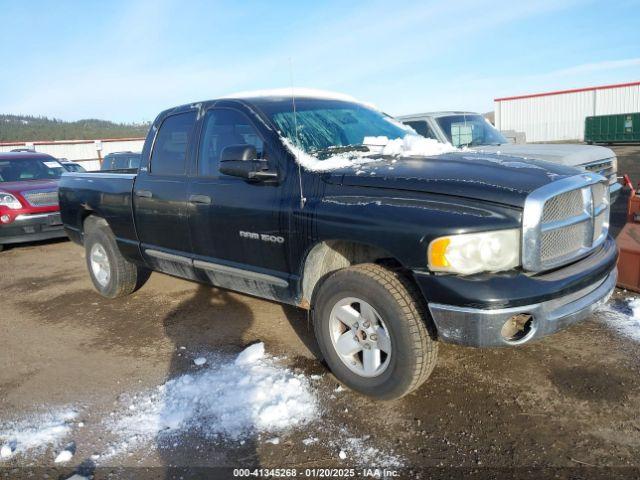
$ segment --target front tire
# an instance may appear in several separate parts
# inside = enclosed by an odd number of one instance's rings
[[[375,264],[363,264],[340,270],[330,275],[320,286],[314,302],[314,324],[315,332],[322,354],[337,379],[352,389],[371,397],[386,400],[399,398],[415,390],[429,377],[436,363],[437,345],[425,304],[415,286],[400,274]]]
[[[106,222],[101,219],[94,219],[90,217],[85,224],[85,249],[87,266],[93,285],[102,296],[109,298],[114,298],[129,295],[144,285],[150,276],[150,271],[126,260],[119,251],[114,235]]]

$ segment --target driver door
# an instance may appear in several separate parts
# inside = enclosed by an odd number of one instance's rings
[[[231,108],[213,108],[206,111],[203,121],[198,152],[196,173],[191,179],[188,195],[188,219],[195,266],[205,273],[214,284],[270,298],[279,298],[289,295],[290,284],[289,279],[288,248],[286,235],[290,210],[281,182],[257,182],[219,173],[220,155],[226,147],[234,145],[254,145],[258,158],[264,158],[270,161],[270,150],[255,127],[244,113]]]

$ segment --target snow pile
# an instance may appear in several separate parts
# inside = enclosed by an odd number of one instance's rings
[[[65,410],[34,415],[29,418],[0,426],[0,433],[1,455],[3,459],[8,458],[17,453],[23,454],[32,451],[39,451],[51,446],[55,446],[71,432],[72,422],[77,417],[77,412],[65,408]]]
[[[403,156],[434,156],[454,152],[459,152],[460,150],[450,144],[443,144],[434,139],[431,139],[416,135],[407,135],[400,139],[389,140],[384,147],[382,152],[384,155]]]
[[[386,137],[365,137],[363,143],[370,148],[370,152],[363,152],[357,151],[337,154],[321,160],[296,146],[286,138],[281,137],[281,141],[294,155],[303,168],[317,172],[328,171],[348,167],[356,167],[379,160],[370,155],[375,154],[400,157],[421,156],[435,156],[447,153],[462,151],[449,144],[443,144],[433,139],[429,139],[413,134],[409,134],[401,138],[390,140]]]
[[[602,314],[603,320],[611,327],[620,334],[636,341],[640,342],[640,297],[626,300],[627,303],[615,305],[607,304],[599,308],[598,312]]]
[[[194,431],[212,440],[218,439],[240,440],[257,433],[282,431],[308,422],[316,418],[318,406],[307,379],[277,365],[274,359],[264,354],[264,344],[258,343],[249,347],[239,354],[235,360],[224,359],[218,362],[209,362],[210,367],[193,374],[186,374],[170,380],[152,391],[140,396],[136,395],[125,401],[125,413],[113,416],[107,423],[107,428],[120,439],[105,456],[113,456],[151,441],[159,441],[164,436]]]

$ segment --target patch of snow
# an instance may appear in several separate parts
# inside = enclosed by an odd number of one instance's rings
[[[56,458],[55,457],[54,463],[65,463],[71,460],[73,456],[73,452],[70,451],[65,449],[66,450],[61,451]]]
[[[341,392],[345,391],[345,388],[341,385],[338,386],[338,387],[334,389],[334,392]]]
[[[70,433],[72,426],[72,421],[77,417],[77,412],[69,409],[65,409],[60,411],[54,411],[32,415],[27,418],[0,426],[0,441],[7,442],[13,453],[19,453],[23,454],[32,451],[38,451],[50,446],[55,446]]]
[[[265,357],[265,352],[264,343],[260,342],[248,347],[239,354],[235,360],[235,365],[249,365],[254,363],[261,359]]]
[[[265,440],[267,441],[265,442],[268,443],[275,445],[277,445],[280,443],[280,439],[279,437],[276,437]]]
[[[385,452],[375,447],[367,446],[368,436],[364,438],[356,438],[354,437],[346,439],[346,445],[342,448],[347,451],[352,458],[356,458],[361,466],[372,466],[390,468],[399,468],[404,466],[402,459],[398,456]]]
[[[382,150],[383,155],[406,156],[435,156],[447,153],[458,152],[461,150],[449,144],[440,143],[436,140],[416,135],[407,135],[400,139],[389,140]]]
[[[320,440],[316,437],[310,437],[305,439],[301,442],[306,446],[319,442],[317,441]]]
[[[207,361],[206,358],[202,357],[199,357],[193,360],[193,361],[196,366],[200,366],[204,365]]]
[[[339,458],[343,460],[347,458],[347,453],[342,450],[340,450],[339,454]]]
[[[5,459],[11,457],[13,454],[13,450],[11,446],[9,445],[3,445],[0,449],[0,458]]]
[[[461,150],[449,144],[444,144],[433,139],[429,139],[413,134],[408,134],[401,138],[390,140],[386,137],[365,137],[364,144],[370,147],[370,152],[355,151],[337,154],[322,160],[306,152],[292,143],[288,138],[280,137],[282,142],[294,155],[302,167],[310,171],[323,172],[348,167],[358,168],[356,172],[361,171],[360,166],[373,162],[379,161],[379,159],[366,155],[379,154],[398,157],[425,156],[434,156],[454,152],[460,152]]]
[[[277,364],[274,358],[265,354],[263,342],[248,347],[234,359],[222,358],[195,374],[186,374],[172,379],[151,391],[125,399],[122,411],[105,420],[107,429],[119,439],[102,458],[106,458],[119,455],[153,441],[161,442],[186,431],[191,431],[213,440],[227,440],[241,441],[257,433],[275,433],[306,424],[317,417],[318,405],[307,378]],[[129,411],[129,405],[135,405],[135,410]]]
[[[640,343],[640,297],[630,299],[626,299],[624,303],[620,302],[610,302],[602,306],[598,310],[601,318],[614,330],[620,334]]]

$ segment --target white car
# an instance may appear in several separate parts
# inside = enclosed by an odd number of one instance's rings
[[[622,186],[617,180],[617,159],[614,152],[607,147],[572,144],[512,144],[492,125],[482,115],[471,112],[447,111],[408,115],[397,117],[400,121],[411,127],[420,135],[459,147],[464,146],[483,153],[499,153],[507,155],[544,160],[569,166],[578,167],[603,175],[609,179],[611,203],[615,201]]]

